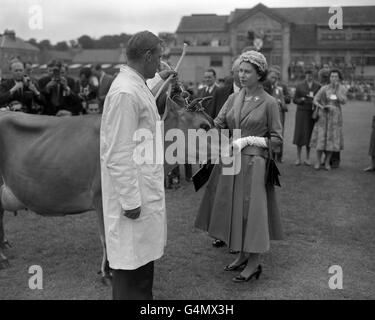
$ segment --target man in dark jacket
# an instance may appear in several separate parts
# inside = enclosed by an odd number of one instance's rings
[[[72,83],[69,84],[68,78],[61,74],[63,65],[57,63],[52,69],[52,74],[49,78],[49,82],[41,89],[46,101],[45,107],[43,113],[43,114],[48,115],[66,116],[71,115],[78,115],[82,108],[80,101],[77,95],[74,91],[74,84]],[[43,80],[45,82],[47,78]]]
[[[34,102],[43,105],[45,101],[43,95],[39,91],[36,84],[32,82],[30,78],[24,74],[24,64],[20,61],[13,61],[10,66],[12,74],[12,78],[3,81],[0,86],[0,108],[8,107],[14,111],[20,111],[28,113],[37,113],[37,111],[34,107]]]

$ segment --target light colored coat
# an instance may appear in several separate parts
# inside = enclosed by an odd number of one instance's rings
[[[103,206],[106,243],[109,263],[111,268],[116,269],[133,270],[150,262],[160,258],[163,254],[166,241],[166,220],[163,164],[136,164],[133,158],[134,150],[140,142],[133,141],[134,133],[140,129],[146,129],[151,131],[155,138],[156,122],[160,120],[154,96],[146,85],[143,77],[133,69],[124,65],[114,81],[105,100],[101,126],[100,141],[100,148]],[[134,209],[141,206],[140,218],[133,220],[126,217],[122,214],[122,209],[127,210]],[[161,144],[156,145],[154,140],[154,150],[162,148]]]

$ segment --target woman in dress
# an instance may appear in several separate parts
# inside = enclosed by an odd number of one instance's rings
[[[343,123],[341,105],[346,103],[346,90],[344,86],[340,84],[340,80],[342,80],[341,72],[337,69],[332,69],[329,74],[330,83],[322,87],[315,96],[313,100],[314,105],[319,108],[318,113],[318,119],[315,124],[312,134],[310,145],[311,148],[316,148],[317,154],[317,161],[315,165],[316,170],[320,169],[322,153],[325,152],[325,170],[331,170],[330,160],[333,152],[339,152],[343,149],[344,145],[342,129]]]
[[[293,142],[297,147],[297,159],[295,163],[298,166],[302,164],[301,155],[303,146],[307,147],[306,148],[306,159],[303,163],[310,166],[310,140],[314,125],[313,114],[313,98],[320,88],[319,84],[313,80],[313,73],[310,69],[305,72],[305,80],[296,86],[296,90],[293,101],[297,106],[295,118],[295,128]]]
[[[265,80],[267,73],[267,63],[265,58],[261,53],[254,51],[247,51],[240,56],[239,76],[242,88],[239,92],[231,94],[214,121],[217,128],[230,130],[241,129],[241,139],[248,139],[258,143],[246,145],[242,150],[240,156],[241,169],[237,175],[222,175],[223,164],[216,165],[211,175],[201,203],[195,224],[197,228],[207,231],[211,237],[224,241],[231,250],[239,252],[235,260],[224,268],[227,271],[243,270],[240,274],[232,279],[236,282],[242,282],[247,281],[254,277],[258,278],[262,270],[259,262],[261,253],[267,252],[270,248],[270,240],[278,240],[283,238],[280,217],[276,200],[274,187],[265,184],[266,159],[268,155],[268,147],[274,150],[282,144],[282,132],[277,101],[264,90],[261,83]]]

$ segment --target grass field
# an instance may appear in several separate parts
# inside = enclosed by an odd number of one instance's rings
[[[235,274],[223,271],[223,266],[232,261],[233,257],[226,248],[215,249],[211,245],[211,239],[204,233],[194,229],[193,225],[202,192],[195,193],[191,184],[183,182],[181,189],[166,192],[168,220],[168,243],[164,257],[156,262],[154,293],[155,299],[375,299],[375,174],[365,173],[360,170],[369,164],[368,149],[372,117],[375,112],[373,104],[353,101],[344,107],[344,131],[345,147],[340,168],[329,172],[323,170],[318,172],[307,166],[294,167],[295,148],[292,144],[294,126],[295,106],[291,105],[286,122],[285,162],[280,166],[282,187],[278,192],[286,236],[286,240],[272,243],[270,252],[262,256],[263,273],[258,282],[235,284],[230,280]],[[44,218],[28,212],[20,212],[18,217],[6,212],[5,221],[6,234],[13,247],[7,251],[12,268],[0,271],[0,299],[111,299],[111,288],[103,286],[97,273],[101,258],[101,249],[97,229],[95,213],[59,218]],[[28,286],[29,275],[28,268],[32,265],[40,265],[43,269],[43,290],[30,290]],[[327,270],[333,265],[340,265],[343,270],[343,290],[330,290],[328,284],[330,275]]]

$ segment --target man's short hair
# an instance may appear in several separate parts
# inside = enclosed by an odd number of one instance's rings
[[[207,69],[206,72],[210,72],[213,73],[213,74],[216,79],[216,71],[214,69],[210,68],[211,69]]]
[[[101,71],[102,69],[101,64],[96,64],[94,68],[95,71]]]
[[[51,60],[47,65],[48,68],[52,68],[56,66],[57,62],[56,60]]]
[[[133,35],[129,40],[127,44],[126,51],[126,55],[129,61],[136,61],[140,60],[147,51],[151,51],[152,53],[159,47],[157,46],[162,44],[162,40],[154,34],[148,31],[143,31]]]
[[[305,76],[306,75],[308,74],[313,75],[313,71],[311,69],[307,69],[305,72]]]
[[[16,58],[12,60],[11,61],[9,65],[9,70],[12,71],[12,66],[17,63],[21,64],[24,68],[24,63],[20,60],[17,58]]]

